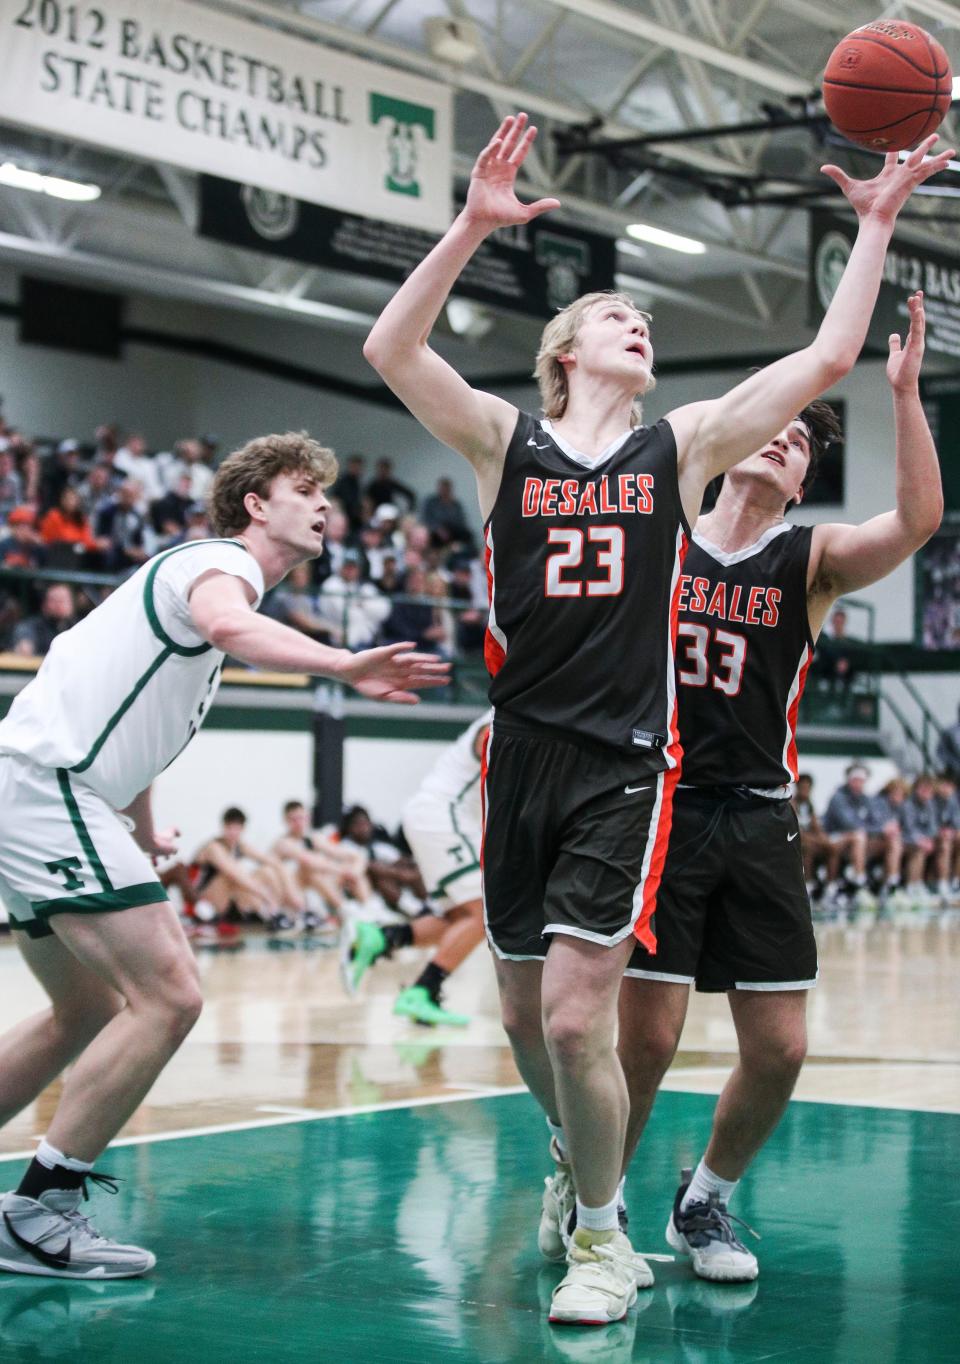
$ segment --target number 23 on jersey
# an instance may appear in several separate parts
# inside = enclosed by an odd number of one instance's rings
[[[586,531],[576,528],[550,528],[547,533],[548,545],[557,547],[547,556],[545,578],[545,595],[550,598],[607,597],[619,596],[623,590],[625,538],[622,526],[590,526]],[[586,576],[567,576],[584,567],[586,558]]]

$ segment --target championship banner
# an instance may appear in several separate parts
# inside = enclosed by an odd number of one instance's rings
[[[923,289],[926,320],[926,350],[930,352],[960,359],[960,254],[938,251],[930,247],[900,240],[895,236],[886,254],[883,279],[866,342],[886,354],[889,334],[896,332],[904,337],[909,327],[908,298],[916,290]],[[809,253],[809,318],[812,326],[818,325],[832,298],[849,258],[856,232],[855,225],[828,213],[815,211],[810,214]]]
[[[222,174],[275,193],[440,232],[449,224],[452,175],[452,100],[447,88],[181,0],[109,0],[101,6],[55,0],[0,0],[0,49],[4,57],[0,96],[0,120],[193,171]]]
[[[282,196],[264,193],[220,178],[202,176],[200,182],[200,234],[222,242],[296,260],[311,265],[401,283],[437,242],[438,236],[390,221],[348,215]],[[614,238],[551,223],[548,217],[497,231],[481,245],[456,282],[456,296],[543,319],[585,292],[615,287],[616,247]]]

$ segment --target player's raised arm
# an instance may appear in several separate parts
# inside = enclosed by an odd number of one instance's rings
[[[285,672],[304,672],[345,682],[369,698],[414,705],[418,700],[415,690],[446,685],[449,680],[449,664],[431,655],[412,652],[412,643],[401,643],[354,653],[323,645],[274,620],[254,612],[240,579],[227,573],[215,572],[202,576],[190,595],[190,614],[197,632],[217,649],[249,665]]]
[[[364,355],[410,411],[432,434],[467,457],[477,470],[483,496],[485,475],[498,483],[501,463],[516,420],[516,408],[501,399],[474,389],[429,346],[429,335],[457,279],[485,238],[499,227],[526,222],[559,204],[556,199],[543,199],[527,206],[515,196],[515,179],[534,140],[537,129],[528,126],[525,113],[505,118],[473,167],[466,205],[443,238],[399,289],[374,326],[364,346]]]
[[[947,150],[934,157],[926,157],[937,137],[932,134],[902,162],[891,152],[878,176],[866,181],[854,180],[836,166],[826,165],[821,169],[838,184],[859,218],[859,230],[847,266],[813,343],[753,374],[718,400],[691,404],[668,414],[677,439],[681,470],[694,482],[699,474],[707,482],[770,440],[807,404],[850,372],[862,348],[881,282],[884,259],[898,213],[915,187],[945,168],[954,151]]]
[[[909,298],[910,326],[904,346],[897,334],[890,335],[887,377],[893,393],[896,445],[896,508],[859,525],[823,524],[815,529],[811,548],[809,582],[811,625],[818,629],[833,599],[883,578],[925,543],[938,528],[943,514],[942,482],[936,449],[920,399],[919,377],[924,348],[924,311],[922,294],[918,292]]]

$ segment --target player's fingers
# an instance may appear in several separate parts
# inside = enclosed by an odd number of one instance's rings
[[[521,110],[513,119],[509,131],[504,133],[504,140],[503,154],[506,159],[511,159],[517,147],[524,139],[526,132],[528,120],[528,115]]]
[[[935,158],[929,159],[920,166],[917,172],[920,183],[947,169],[955,154],[954,149],[949,149]]]
[[[449,661],[441,658],[434,654],[422,652],[415,652],[404,655],[402,661],[404,665],[410,664],[424,666],[431,668],[435,667],[447,669],[450,665]]]
[[[517,140],[510,156],[511,163],[518,166],[524,161],[537,135],[537,129],[535,125],[527,127],[522,137]]]
[[[487,168],[496,155],[501,143],[501,138],[498,136],[493,138],[489,144],[483,149],[479,155],[475,164],[476,169],[483,170]]]
[[[534,217],[546,212],[560,207],[560,201],[553,198],[545,198],[525,206],[528,214],[528,221]]]
[[[918,165],[928,153],[937,140],[938,134],[933,132],[925,138],[917,147],[912,150],[906,160],[907,164],[912,165]],[[887,155],[897,155],[895,153]]]
[[[821,172],[836,183],[844,191],[851,182],[851,178],[838,166],[831,164],[827,164],[820,167]]]
[[[389,702],[406,705],[414,705],[418,704],[420,698],[411,692],[403,691],[391,691],[386,698]]]

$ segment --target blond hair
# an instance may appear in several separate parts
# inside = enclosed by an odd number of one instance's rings
[[[575,344],[580,328],[587,313],[593,306],[613,301],[622,303],[641,316],[649,324],[652,320],[651,315],[639,309],[629,295],[615,291],[595,291],[582,296],[557,313],[545,326],[542,333],[534,371],[540,394],[544,415],[552,420],[562,417],[566,409],[569,395],[568,375],[559,358],[568,353]],[[638,400],[633,404],[632,415],[634,424],[639,425],[642,420],[642,404]],[[646,392],[656,386],[652,374]]]
[[[208,510],[215,533],[221,536],[237,535],[249,525],[251,518],[243,500],[250,492],[267,499],[274,481],[280,474],[299,474],[326,489],[335,479],[338,467],[332,450],[321,445],[304,433],[290,432],[255,438],[224,460],[217,472],[211,490]]]

